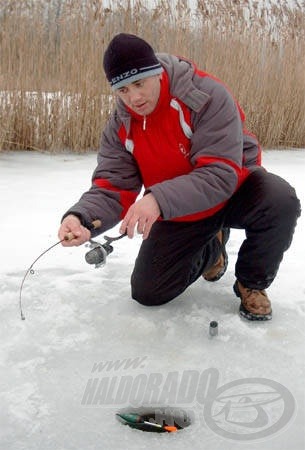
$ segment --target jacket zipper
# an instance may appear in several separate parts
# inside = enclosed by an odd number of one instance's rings
[[[143,129],[145,132],[146,128],[146,114],[143,119]]]

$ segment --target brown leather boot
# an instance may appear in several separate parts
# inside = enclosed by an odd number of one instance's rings
[[[265,291],[265,290],[252,289],[245,287],[236,279],[233,289],[237,297],[241,298],[241,303],[239,311],[240,315],[245,318],[252,321],[256,320],[261,321],[272,320],[272,314],[271,303]]]
[[[219,231],[216,235],[222,246],[220,255],[218,259],[212,267],[202,274],[203,278],[207,281],[212,282],[217,281],[223,276],[226,271],[228,263],[228,257],[226,252],[225,245],[229,238],[230,230],[228,229],[224,229]]]

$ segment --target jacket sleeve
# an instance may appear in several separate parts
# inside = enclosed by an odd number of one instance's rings
[[[198,113],[192,112],[193,135],[191,139],[191,161],[194,169],[188,174],[180,176],[173,179],[164,181],[154,185],[149,190],[155,197],[159,204],[164,220],[172,219],[204,212],[204,217],[208,217],[223,207],[226,202],[233,194],[245,177],[247,170],[242,168],[243,143],[243,125],[237,105],[229,92],[221,83],[210,78],[204,78],[204,91],[209,93],[210,99]]]
[[[83,225],[90,229],[93,237],[113,227],[123,218],[129,207],[135,200],[141,189],[142,183],[138,168],[132,155],[125,149],[120,140],[117,132],[120,125],[115,113],[112,115],[103,133],[100,150],[97,158],[98,164],[92,176],[92,184],[90,189],[82,195],[78,202],[73,206],[64,214],[63,218],[69,214],[73,214],[79,217]],[[101,220],[102,226],[96,230],[92,230],[91,222],[97,219]]]

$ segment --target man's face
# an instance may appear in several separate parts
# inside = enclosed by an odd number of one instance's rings
[[[160,83],[161,75],[157,75],[149,77],[134,82],[123,87],[119,88],[115,91],[116,94],[123,102],[126,105],[135,112],[140,115],[144,116],[149,114],[153,112],[158,102],[160,94]]]

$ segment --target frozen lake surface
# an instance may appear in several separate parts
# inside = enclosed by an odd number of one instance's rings
[[[273,320],[269,323],[247,323],[238,317],[239,303],[232,291],[236,256],[244,235],[241,231],[233,230],[228,244],[229,270],[219,282],[210,284],[200,279],[175,300],[161,307],[146,308],[131,300],[129,279],[141,241],[141,235],[131,240],[125,238],[113,244],[114,249],[103,268],[97,269],[87,264],[84,258],[87,247],[65,248],[58,245],[39,260],[25,281],[22,300],[26,321],[20,320],[19,303],[19,288],[25,272],[39,254],[57,241],[57,232],[61,216],[90,185],[91,173],[96,163],[96,155],[57,154],[53,155],[24,152],[0,153],[1,230],[0,307],[1,314],[0,347],[1,376],[0,381],[0,450],[176,449],[198,449],[221,450],[251,449],[304,450],[304,319],[305,315],[304,258],[304,216],[300,218],[291,248],[286,253],[277,278],[268,291],[273,307]],[[156,406],[157,402],[176,411],[186,410],[193,424],[180,432],[167,434],[146,433],[123,426],[115,418],[116,412],[139,406]],[[305,150],[288,151],[264,151],[263,163],[265,167],[287,179],[296,189],[303,205],[305,198],[304,170],[305,164]],[[211,339],[208,330],[211,319],[219,322],[219,335]],[[105,234],[114,236],[119,232],[117,227]]]

